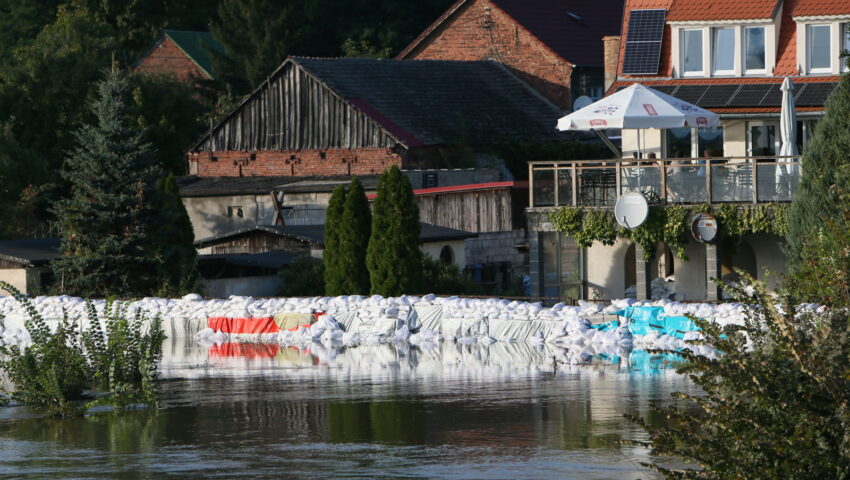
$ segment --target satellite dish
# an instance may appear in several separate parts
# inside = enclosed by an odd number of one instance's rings
[[[619,197],[615,205],[614,212],[617,221],[620,225],[629,229],[633,229],[638,227],[644,223],[648,215],[649,209],[648,203],[643,195],[637,192],[627,192]]]
[[[693,217],[691,225],[691,232],[693,236],[698,242],[709,243],[715,239],[718,231],[718,224],[716,219],[713,215],[706,213],[699,213]]]
[[[589,97],[584,95],[579,97],[574,101],[573,106],[573,110],[575,111],[585,107],[593,103],[593,100]]]

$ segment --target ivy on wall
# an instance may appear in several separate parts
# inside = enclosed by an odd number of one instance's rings
[[[787,216],[789,205],[782,203],[768,203],[755,205],[743,205],[727,204],[711,206],[706,204],[693,206],[675,205],[650,207],[647,219],[640,227],[632,230],[621,227],[616,221],[610,209],[593,209],[581,207],[562,207],[550,213],[549,218],[556,230],[572,237],[580,247],[588,248],[596,241],[606,245],[613,245],[617,237],[631,239],[642,247],[645,262],[651,260],[657,244],[662,242],[667,244],[681,260],[688,261],[684,247],[689,239],[689,231],[692,218],[699,213],[712,213],[717,220],[719,228],[718,237],[738,237],[749,234],[766,233],[784,236],[788,229]]]

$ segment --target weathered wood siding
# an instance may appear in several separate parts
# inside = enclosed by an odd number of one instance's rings
[[[310,252],[310,247],[308,242],[292,238],[279,236],[268,233],[257,233],[222,241],[211,248],[213,254],[234,254],[263,253],[271,251],[306,252]]]
[[[521,220],[514,217],[511,199],[512,191],[508,188],[452,193],[441,193],[437,195],[417,196],[416,201],[419,207],[421,221],[432,224],[476,233],[508,231],[521,228]]]
[[[209,134],[195,147],[193,151],[207,151],[236,150],[240,151],[348,148],[391,147],[399,143],[370,118],[346,102],[296,64],[288,62]]]

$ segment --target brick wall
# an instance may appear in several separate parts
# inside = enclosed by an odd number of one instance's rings
[[[516,74],[555,104],[564,109],[571,108],[570,81],[572,69],[568,63],[553,52],[505,13],[486,0],[474,0],[463,7],[461,11],[438,27],[431,35],[405,57],[409,59],[472,60],[492,59],[500,62],[511,68]]]
[[[604,87],[606,91],[616,80],[617,75],[620,47],[620,36],[603,36],[604,54]]]
[[[335,149],[288,151],[259,151],[255,152],[233,151],[202,152],[189,154],[190,172],[202,176],[304,176],[355,175],[378,174],[393,165],[402,166],[402,158],[387,148],[365,148],[363,149]]]
[[[147,55],[140,60],[132,71],[137,72],[173,75],[177,79],[188,83],[200,78],[205,79],[209,78],[172,40],[166,37],[162,37],[161,41],[156,44]]]

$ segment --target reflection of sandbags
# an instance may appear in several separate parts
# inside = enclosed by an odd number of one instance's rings
[[[274,315],[274,320],[280,329],[285,331],[295,329],[304,325],[308,326],[315,322],[315,317],[313,314],[305,313],[284,313]]]
[[[443,305],[416,305],[411,311],[416,314],[417,327],[426,330],[441,331],[441,321],[443,309]],[[412,330],[415,327],[411,327]]]

